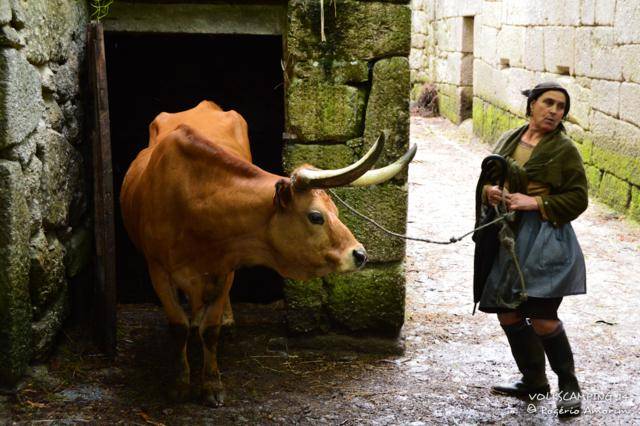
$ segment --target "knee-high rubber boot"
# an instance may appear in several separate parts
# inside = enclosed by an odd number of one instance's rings
[[[573,354],[565,331],[561,322],[557,329],[553,333],[540,337],[551,367],[558,377],[558,385],[559,391],[556,405],[558,410],[558,415],[562,417],[579,415],[581,411],[581,391],[575,373]]]
[[[506,395],[531,398],[535,395],[540,394],[547,394],[550,390],[549,384],[546,377],[545,370],[545,359],[543,347],[539,338],[535,333],[531,325],[524,320],[520,322],[506,326],[502,326],[509,342],[513,356],[518,368],[522,374],[522,378],[514,383],[494,386],[492,388],[493,392]]]

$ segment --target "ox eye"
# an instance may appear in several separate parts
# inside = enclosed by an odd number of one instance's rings
[[[308,214],[308,218],[309,220],[312,224],[321,225],[324,223],[324,219],[323,214],[317,211],[313,211]]]

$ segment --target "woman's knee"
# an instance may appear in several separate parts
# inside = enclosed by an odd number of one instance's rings
[[[531,319],[531,322],[534,329],[535,333],[541,336],[552,334],[556,331],[560,324],[560,320],[538,319]]]
[[[519,313],[515,312],[507,312],[505,313],[498,313],[497,316],[500,323],[503,326],[515,324],[522,321],[523,319],[521,315]]]

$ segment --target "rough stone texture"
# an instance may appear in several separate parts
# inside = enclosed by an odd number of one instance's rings
[[[453,85],[438,84],[438,107],[440,114],[455,123],[458,124],[471,116],[472,100],[472,87],[460,87]]]
[[[592,107],[607,114],[618,117],[619,112],[621,91],[619,82],[614,82],[603,80],[595,79],[591,81],[591,88],[593,96],[592,101]]]
[[[406,206],[407,188],[388,183],[386,184],[360,188],[352,188],[348,187],[334,189],[339,197],[358,211],[371,218],[389,230],[399,233],[404,233],[406,226],[406,217],[407,213]],[[349,212],[338,200],[334,201],[340,212],[340,220],[351,230],[354,235],[364,246],[367,251],[370,262],[385,262],[401,260],[404,256],[405,250],[404,240],[397,238],[391,237],[371,224]]]
[[[497,46],[498,30],[494,28],[482,26],[478,32],[478,38],[475,44],[476,47],[475,56],[481,59],[487,63],[494,63],[497,59]]]
[[[324,278],[328,297],[328,311],[332,320],[347,330],[354,332],[369,330],[374,330],[378,333],[383,333],[393,335],[398,333],[404,321],[405,278],[402,262],[388,265],[371,265],[362,271],[347,275],[335,275]]]
[[[616,9],[616,0],[596,0],[595,17],[595,24],[600,25],[606,26],[614,24],[615,13]]]
[[[640,185],[640,158],[637,154],[640,150],[640,129],[627,123],[621,122],[596,111],[592,117],[594,140],[593,154],[592,158],[595,165],[619,178],[624,179],[635,185]]]
[[[11,6],[9,0],[0,0],[0,25],[3,25],[10,22],[12,17],[12,13]]]
[[[286,316],[288,329],[294,333],[327,332],[330,328],[330,323],[328,314],[326,308],[328,297],[321,278],[305,281],[290,280],[286,279],[284,285],[284,291],[287,308]]]
[[[640,3],[633,1],[616,1],[615,16],[615,22],[614,26],[616,39],[616,43],[622,44],[627,43],[640,43],[640,25],[637,24],[640,22]]]
[[[335,169],[345,167],[351,164],[357,160],[353,150],[348,145],[316,145],[290,144],[283,149],[283,163],[284,169],[287,173],[291,173],[295,168],[303,164],[307,163],[321,169]]]
[[[382,131],[387,131],[387,136],[384,151],[378,162],[378,166],[387,164],[399,158],[407,150],[409,142],[409,99],[410,81],[409,64],[406,57],[394,57],[376,62],[373,68],[372,86],[367,105],[365,120],[364,141],[367,148],[373,144]]]
[[[93,229],[88,226],[75,227],[70,239],[64,243],[65,249],[65,254],[64,263],[66,266],[66,275],[70,278],[75,277],[89,262],[93,253]]]
[[[57,335],[69,313],[70,309],[70,301],[66,282],[55,300],[43,316],[31,325],[33,348],[33,356],[36,361],[44,361],[52,349]]]
[[[320,2],[313,0],[289,0],[289,19],[287,31],[287,43],[288,53],[296,60],[340,57],[348,60],[355,59],[369,60],[389,56],[408,56],[410,51],[411,37],[411,10],[407,5],[373,2],[359,2],[351,0],[345,0],[339,4],[337,14],[332,13],[328,6],[325,10],[325,42],[321,42],[320,21]]]
[[[590,129],[590,117],[589,119],[592,104],[593,96],[590,86],[591,84],[591,80],[586,79],[585,84],[589,84],[589,87],[584,87],[577,79],[562,83],[567,89],[571,98],[571,108],[569,113],[568,120],[577,124],[584,129]]]
[[[64,247],[54,236],[50,235],[46,236],[44,232],[40,231],[30,242],[30,292],[34,319],[39,320],[47,306],[55,299],[66,284],[64,257]]]
[[[620,99],[619,112],[620,118],[634,124],[640,128],[640,84],[622,83],[620,90]]]
[[[625,210],[628,205],[630,194],[630,185],[626,182],[608,173],[604,173],[598,189],[598,197],[608,204],[619,210]]]
[[[0,27],[0,46],[4,46],[19,49],[25,47],[25,41],[23,36],[14,28],[8,25]]]
[[[24,177],[25,191],[29,212],[29,235],[33,235],[42,225],[42,217],[40,200],[41,198],[41,187],[42,163],[38,157],[34,155],[29,163],[24,170]]]
[[[622,60],[623,74],[624,79],[631,82],[640,83],[640,45],[628,45],[619,47],[618,52]]]
[[[580,6],[580,25],[595,25],[595,18],[596,0],[582,0]]]
[[[574,44],[575,30],[571,27],[559,27],[555,28],[545,28],[544,35],[544,50],[545,68],[548,72],[573,74],[575,69],[574,54]]]
[[[541,23],[547,24],[569,26],[575,26],[579,24],[580,16],[580,0],[548,0],[543,3],[539,3],[534,1],[527,2],[533,7],[537,7],[541,8],[544,22]]]
[[[79,101],[68,100],[60,107],[65,121],[62,131],[63,136],[67,139],[67,141],[73,144],[78,144],[81,140],[81,122],[83,118],[83,112],[79,105],[81,105]]]
[[[84,15],[83,11],[86,7],[83,2],[72,0],[14,0],[14,7],[22,9],[24,23],[25,27],[22,31],[26,41],[26,56],[30,63],[43,64],[49,61],[62,62],[67,59],[69,47],[74,30],[79,26],[79,22]]]
[[[236,34],[279,35],[283,34],[283,25],[286,20],[286,11],[283,2],[215,2],[193,1],[162,1],[138,1],[134,2],[114,1],[110,8],[108,18],[103,20],[105,31],[143,33],[214,34]]]
[[[0,150],[8,146],[14,145],[20,142],[35,129],[41,117],[44,108],[41,96],[41,83],[38,71],[26,61],[22,55],[13,49],[1,48],[0,54]]]
[[[45,95],[44,97],[45,111],[46,122],[49,127],[59,133],[63,131],[64,119],[64,115],[60,107],[53,97]]]
[[[296,135],[299,140],[304,142],[323,141],[344,141],[360,136],[362,119],[365,105],[365,91],[351,86],[330,84],[321,82],[300,80],[296,79],[292,83],[287,94],[288,132]]]
[[[631,199],[629,211],[630,216],[635,220],[640,222],[640,189],[636,187],[631,187]]]
[[[22,173],[20,164],[0,159],[0,325],[0,384],[11,386],[20,378],[26,367],[31,355],[31,337],[30,332],[31,310],[28,286],[29,259],[28,254],[28,211],[22,179]]]
[[[603,173],[602,173],[600,169],[594,166],[586,165],[585,170],[588,183],[589,191],[590,196],[596,195],[598,192]]]
[[[622,75],[622,61],[615,48],[614,29],[609,27],[576,28],[575,39],[580,41],[579,49],[575,49],[575,75],[582,76],[612,80],[620,80]]]
[[[329,81],[338,84],[354,84],[367,82],[369,77],[369,64],[365,61],[355,60],[347,61],[326,59],[318,61],[317,60],[297,62],[294,66],[293,71],[293,75],[297,78],[305,80],[318,81]]]
[[[545,71],[544,30],[543,28],[530,27],[526,29],[524,41],[524,52],[526,52],[523,59],[524,65],[527,69],[538,71]]]
[[[472,108],[473,132],[476,135],[482,135],[483,133],[484,106],[484,102],[478,96],[473,98]]]
[[[47,130],[47,138],[38,147],[38,155],[43,162],[41,203],[43,214],[43,221],[49,226],[60,227],[68,224],[69,212],[72,200],[80,198],[80,172],[82,168],[82,159],[79,153],[67,142],[63,136],[52,130]]]
[[[497,54],[502,63],[503,60],[508,61],[508,66],[517,67],[521,67],[523,64],[523,57],[525,38],[525,27],[508,26],[503,26],[498,34],[497,41]],[[526,55],[530,55],[528,51]]]

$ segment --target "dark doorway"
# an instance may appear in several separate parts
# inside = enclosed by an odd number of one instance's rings
[[[161,112],[175,112],[192,108],[204,99],[213,100],[225,110],[234,109],[247,120],[254,163],[270,172],[282,174],[282,134],[284,126],[284,94],[281,64],[283,39],[279,36],[230,35],[160,35],[120,33],[105,33],[105,40],[109,98],[115,203],[116,263],[118,303],[135,303],[156,300],[147,272],[144,258],[132,245],[123,226],[118,199],[123,179],[130,163],[148,143],[148,124]],[[231,300],[249,302],[268,302],[282,298],[282,279],[276,272],[263,268],[251,268],[237,272]]]

